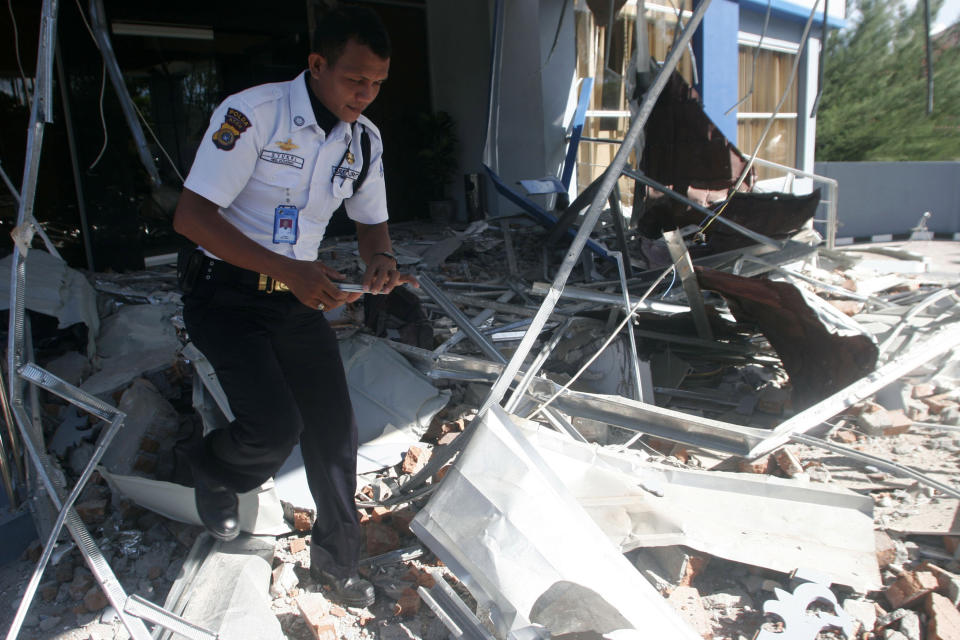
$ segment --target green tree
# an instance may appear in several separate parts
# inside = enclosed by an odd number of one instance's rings
[[[955,44],[956,38],[942,37],[934,41],[934,113],[926,115],[927,91],[923,6],[921,0],[910,11],[898,0],[851,0],[847,15],[853,26],[830,34],[827,38],[824,87],[817,122],[817,160],[851,161],[960,160],[960,48]],[[943,0],[931,0],[931,14],[935,15]]]

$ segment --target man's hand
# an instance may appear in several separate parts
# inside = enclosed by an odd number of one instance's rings
[[[320,262],[295,261],[289,275],[285,275],[284,281],[301,303],[314,309],[332,310],[346,303],[352,302],[361,297],[362,293],[347,293],[340,290],[331,280],[344,280],[344,275]]]
[[[383,255],[375,255],[369,263],[362,282],[365,291],[375,294],[389,294],[395,287],[405,284],[410,284],[419,289],[419,284],[413,275],[401,273],[397,269],[397,263],[392,259]]]

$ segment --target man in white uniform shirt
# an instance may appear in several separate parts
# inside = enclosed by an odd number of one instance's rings
[[[257,86],[229,97],[217,108],[198,150],[175,213],[174,228],[199,245],[184,283],[184,321],[191,339],[212,363],[237,419],[227,428],[208,433],[193,458],[197,508],[205,527],[218,539],[230,540],[239,535],[236,494],[256,488],[275,473],[298,441],[318,514],[311,535],[311,575],[332,588],[335,596],[349,606],[367,606],[374,601],[373,586],[356,575],[361,535],[355,503],[357,432],[336,339],[322,313],[361,296],[342,292],[333,281],[344,277],[316,259],[326,225],[341,202],[356,224],[360,256],[367,266],[362,285],[371,293],[386,293],[402,283],[417,284],[412,276],[399,273],[388,233],[381,137],[376,127],[360,113],[374,100],[389,72],[390,40],[375,12],[357,6],[330,11],[318,24],[305,73],[290,81]]]

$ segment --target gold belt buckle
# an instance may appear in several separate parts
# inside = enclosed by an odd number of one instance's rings
[[[260,272],[258,282],[258,291],[265,291],[266,293],[283,292],[289,292],[290,290],[286,284],[280,281],[274,279],[265,274],[261,273]]]

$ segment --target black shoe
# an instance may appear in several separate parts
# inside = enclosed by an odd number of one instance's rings
[[[224,486],[209,483],[198,477],[196,482],[195,493],[195,500],[197,511],[202,522],[209,533],[219,540],[227,542],[236,538],[239,533],[238,510],[238,499],[236,493]]]
[[[365,608],[371,606],[375,600],[374,586],[368,581],[356,575],[343,578],[338,578],[327,572],[312,566],[310,572],[312,578],[322,584],[332,589],[332,598],[349,607]]]

